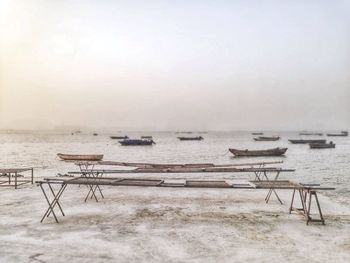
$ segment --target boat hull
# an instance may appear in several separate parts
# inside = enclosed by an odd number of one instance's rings
[[[152,140],[142,140],[136,139],[134,140],[127,140],[119,141],[119,143],[123,146],[151,146],[156,143]]]
[[[312,133],[306,132],[302,132],[300,133],[299,134],[299,135],[304,136],[321,136],[324,134],[322,133]]]
[[[309,145],[311,150],[312,149],[324,149],[335,148],[335,144],[331,144],[327,143],[326,144],[316,143],[310,143]]]
[[[326,140],[322,140],[321,138],[321,140],[315,139],[316,140],[310,139],[311,140],[295,139],[289,139],[290,142],[294,144],[302,144],[317,143],[326,143]]]
[[[284,155],[288,148],[276,148],[264,150],[242,150],[234,149],[230,148],[229,151],[236,156],[256,157],[265,156],[279,156]]]
[[[179,140],[184,141],[199,141],[204,139],[204,138],[200,136],[198,137],[178,137]]]
[[[127,139],[130,137],[126,136],[110,136],[111,139]]]
[[[66,154],[58,153],[57,156],[63,160],[68,161],[99,161],[103,159],[103,155],[84,155],[70,154]]]
[[[341,137],[339,136],[344,137],[348,136],[348,132],[347,131],[343,131],[340,133],[330,133],[326,135],[329,136],[336,136]]]
[[[255,141],[276,141],[280,139],[280,137],[263,137],[261,136],[257,138],[254,138]]]

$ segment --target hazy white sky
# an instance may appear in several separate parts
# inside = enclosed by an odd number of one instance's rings
[[[123,129],[175,130],[184,129],[194,130],[281,129],[345,129],[350,127],[350,6],[348,1],[190,1],[98,1],[90,0],[72,1],[26,0],[20,1],[0,0],[0,128],[46,129],[64,125],[88,126],[97,129],[112,127]]]

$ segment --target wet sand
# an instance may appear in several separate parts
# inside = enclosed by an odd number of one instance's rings
[[[60,201],[67,216],[58,215],[60,221],[57,225],[52,217],[41,223],[39,222],[47,206],[46,202],[39,187],[27,185],[18,190],[7,188],[1,189],[0,252],[2,262],[192,262],[350,262],[350,208],[336,203],[323,195],[319,195],[326,222],[325,226],[314,223],[308,226],[301,215],[288,213],[292,191],[278,191],[285,204],[280,205],[273,196],[269,204],[263,202],[267,190],[196,189],[191,189],[132,187],[104,187],[105,198],[96,203],[93,199],[83,203],[86,192],[86,187],[69,186]]]

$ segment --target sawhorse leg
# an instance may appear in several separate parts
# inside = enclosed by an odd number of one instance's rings
[[[272,182],[271,185],[271,187],[268,192],[265,198],[265,202],[268,203],[272,194],[272,192],[274,193],[281,205],[282,204],[283,204],[282,200],[281,200],[273,186],[273,182],[274,180],[275,181],[277,181],[278,177],[279,177],[280,171],[277,171],[277,173],[275,177],[273,181],[270,182]],[[265,177],[268,182],[269,180],[269,179],[266,173],[266,171],[264,171],[264,177]]]
[[[88,185],[89,189],[88,194],[87,194],[85,199],[84,202],[86,202],[91,192],[91,198],[94,197],[96,202],[98,202],[98,200],[95,193],[96,190],[98,185],[97,186],[95,185],[89,185],[91,184]]]
[[[304,214],[302,215],[306,215],[307,211],[306,206],[306,195],[304,194],[302,189],[298,189],[298,190],[302,207],[303,208],[297,208],[293,207],[295,196],[295,191],[296,193],[297,189],[294,189],[293,192],[291,204],[289,209],[289,213],[292,213],[290,212],[294,211]]]
[[[86,163],[87,164],[79,164],[79,167],[80,171],[85,172],[85,171],[87,172],[82,174],[86,176],[84,177],[89,177],[98,178],[100,174],[101,178],[103,175],[103,173],[97,173],[95,174],[93,171],[95,165]],[[94,197],[97,203],[98,201],[98,200],[95,194],[96,190],[98,189],[102,198],[104,198],[104,196],[101,189],[99,185],[94,185],[96,186],[90,185],[88,185],[89,191],[85,199],[85,203],[86,202],[91,192],[91,199]],[[91,168],[88,167],[91,166]]]
[[[310,222],[321,222],[324,226],[325,224],[325,223],[320,206],[317,194],[317,192],[313,190],[309,190],[311,191],[308,191],[309,197],[309,203],[307,211],[307,225]],[[317,206],[320,219],[315,219],[311,218],[310,214],[311,210],[312,196],[314,196],[316,201]]]
[[[294,189],[293,192],[292,199],[289,211],[290,214],[293,210],[301,214],[306,217],[306,223],[308,226],[309,222],[321,222],[324,226],[325,222],[325,221],[323,216],[318,198],[317,193],[315,190],[307,189],[298,189],[301,202],[302,206],[302,208],[297,208],[293,207],[296,189]],[[320,219],[313,219],[310,214],[311,210],[312,196],[316,197],[315,198]],[[309,198],[308,202],[308,206],[307,203],[307,198]]]
[[[47,195],[43,186],[43,183],[40,183],[40,187],[49,206],[42,218],[40,222],[42,223],[44,219],[50,215],[52,212],[52,214],[54,217],[56,222],[58,223],[58,220],[56,214],[55,215],[54,209],[56,205],[57,204],[63,216],[65,216],[65,215],[60,204],[59,205],[59,200],[63,193],[67,185],[63,183],[57,193],[54,192],[52,187],[51,187],[50,183],[47,183],[53,196],[53,199],[50,201]]]

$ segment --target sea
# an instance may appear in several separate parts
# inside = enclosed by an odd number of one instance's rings
[[[323,186],[334,187],[334,191],[323,192],[333,200],[340,203],[350,204],[350,137],[299,136],[298,132],[275,132],[265,133],[265,135],[278,135],[282,138],[278,141],[264,142],[254,142],[251,132],[236,131],[234,132],[194,132],[190,134],[184,134],[176,132],[131,132],[99,133],[96,137],[91,133],[54,133],[50,132],[0,133],[0,168],[25,167],[34,167],[34,174],[37,178],[54,176],[78,170],[73,164],[58,160],[57,153],[85,154],[104,154],[104,160],[130,162],[175,163],[203,163],[228,164],[267,161],[284,161],[276,166],[288,169],[295,169],[295,172],[281,174],[279,179],[284,179],[304,183],[319,183]],[[275,147],[287,147],[288,149],[284,157],[235,157],[227,150],[231,148],[255,150],[253,149],[267,149]],[[118,141],[110,138],[111,135],[120,136],[127,135],[131,138],[138,138],[145,135],[152,136],[156,144],[152,146],[121,146]],[[310,149],[307,144],[291,144],[287,139],[299,139],[301,138],[327,139],[333,141],[336,145],[336,149]],[[254,177],[247,178],[245,174],[196,174],[197,178],[239,178],[254,179]],[[204,137],[203,141],[180,141],[177,136],[200,136]],[[168,174],[167,177],[171,176],[176,178],[184,175]]]

